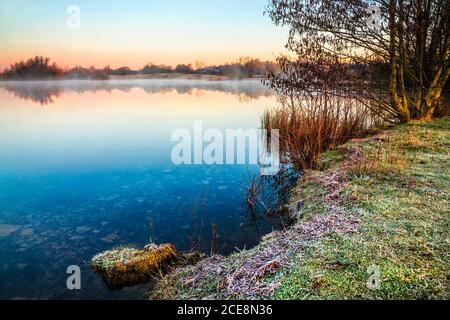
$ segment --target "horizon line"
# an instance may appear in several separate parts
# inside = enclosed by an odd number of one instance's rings
[[[152,62],[150,61],[137,68],[126,65],[122,65],[116,64],[116,66],[112,66],[111,64],[107,63],[105,65],[101,66],[97,64],[85,65],[76,63],[71,65],[58,63],[58,62],[50,57],[43,55],[36,54],[24,59],[18,59],[14,62],[4,63],[0,62],[0,67],[3,63],[4,67],[0,69],[0,73],[2,73],[12,66],[17,63],[24,62],[37,57],[43,57],[49,59],[49,64],[54,64],[64,70],[68,70],[73,69],[77,67],[87,69],[94,68],[99,70],[109,68],[113,70],[117,70],[123,68],[128,68],[132,71],[137,71],[141,70],[147,66],[153,65],[156,66],[163,66],[173,68],[184,65],[185,66],[191,66],[195,70],[199,70],[203,68],[219,67],[220,66],[236,64],[242,64],[241,59],[248,59],[248,61],[256,60],[262,63],[272,63],[277,64],[276,57],[272,60],[262,59],[264,58],[253,56],[247,56],[243,55],[238,57],[233,60],[224,60],[224,62],[216,63],[207,63],[201,60],[196,60],[193,62],[181,62],[173,64],[160,63]],[[196,69],[196,63],[203,63],[204,65],[200,68]]]

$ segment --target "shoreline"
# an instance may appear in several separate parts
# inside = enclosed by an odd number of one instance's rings
[[[366,138],[354,140],[322,154],[322,170],[306,171],[292,192],[291,211],[296,222],[288,228],[265,235],[258,246],[225,257],[219,256],[210,257],[193,266],[178,269],[160,279],[149,295],[150,299],[172,300],[223,299],[444,299],[450,297],[446,287],[450,262],[445,252],[448,241],[448,213],[445,194],[450,193],[448,167],[450,160],[447,148],[450,144],[449,129],[450,117],[428,122],[415,122],[405,125],[399,125]],[[428,160],[439,157],[441,161]],[[398,251],[398,245],[406,247]]]

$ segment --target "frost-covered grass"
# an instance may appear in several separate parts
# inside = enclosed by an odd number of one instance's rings
[[[450,184],[450,144],[449,117],[428,123],[413,123],[395,128],[386,134],[384,140],[356,143],[363,149],[366,159],[353,168],[349,169],[347,174],[348,180],[343,192],[350,200],[349,211],[358,207],[362,221],[358,233],[341,235],[335,234],[307,245],[301,256],[297,267],[283,272],[283,280],[273,297],[279,299],[449,299],[450,259],[449,234],[450,208],[449,204]],[[372,265],[380,269],[379,289],[370,290],[367,285],[370,274],[367,269]]]

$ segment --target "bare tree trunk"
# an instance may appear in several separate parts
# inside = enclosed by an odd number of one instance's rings
[[[404,2],[403,0],[399,0],[399,22],[398,26],[399,48],[399,54],[400,58],[399,67],[399,76],[400,86],[402,94],[401,105],[402,103],[402,110],[408,110],[408,113],[410,113],[408,102],[408,94],[406,90],[405,84],[405,80],[404,65],[406,63],[405,48],[405,37],[404,33],[405,13]]]
[[[389,18],[390,40],[389,52],[390,58],[390,91],[392,108],[397,112],[399,117],[402,122],[410,122],[410,116],[409,109],[404,107],[403,103],[400,99],[398,95],[398,85],[397,81],[398,75],[398,58],[396,45],[397,31],[396,17],[396,13],[397,9],[396,0],[390,0],[389,5]]]
[[[424,108],[420,118],[424,119],[431,119],[432,116],[441,96],[443,88],[448,80],[450,75],[450,63],[442,63],[439,69],[436,73],[435,77],[430,85],[428,92],[424,100]],[[446,50],[448,56],[450,49]]]
[[[424,55],[425,41],[424,28],[423,5],[423,0],[417,0],[416,8],[417,12],[416,25],[417,23],[416,32],[415,61],[414,68],[417,74],[416,78],[415,95],[414,100],[415,110],[418,115],[420,115],[422,108],[423,104],[424,92],[425,88],[424,79]]]

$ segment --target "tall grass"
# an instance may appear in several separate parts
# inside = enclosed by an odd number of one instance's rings
[[[322,152],[344,143],[350,139],[362,137],[368,134],[372,127],[377,123],[377,119],[363,103],[355,99],[338,97],[333,95],[322,94],[299,97],[286,97],[280,100],[280,106],[264,113],[262,120],[262,126],[270,132],[271,129],[278,129],[280,134],[280,153],[284,162],[291,163],[296,169],[301,170],[309,168],[317,168],[320,164],[320,156]]]

